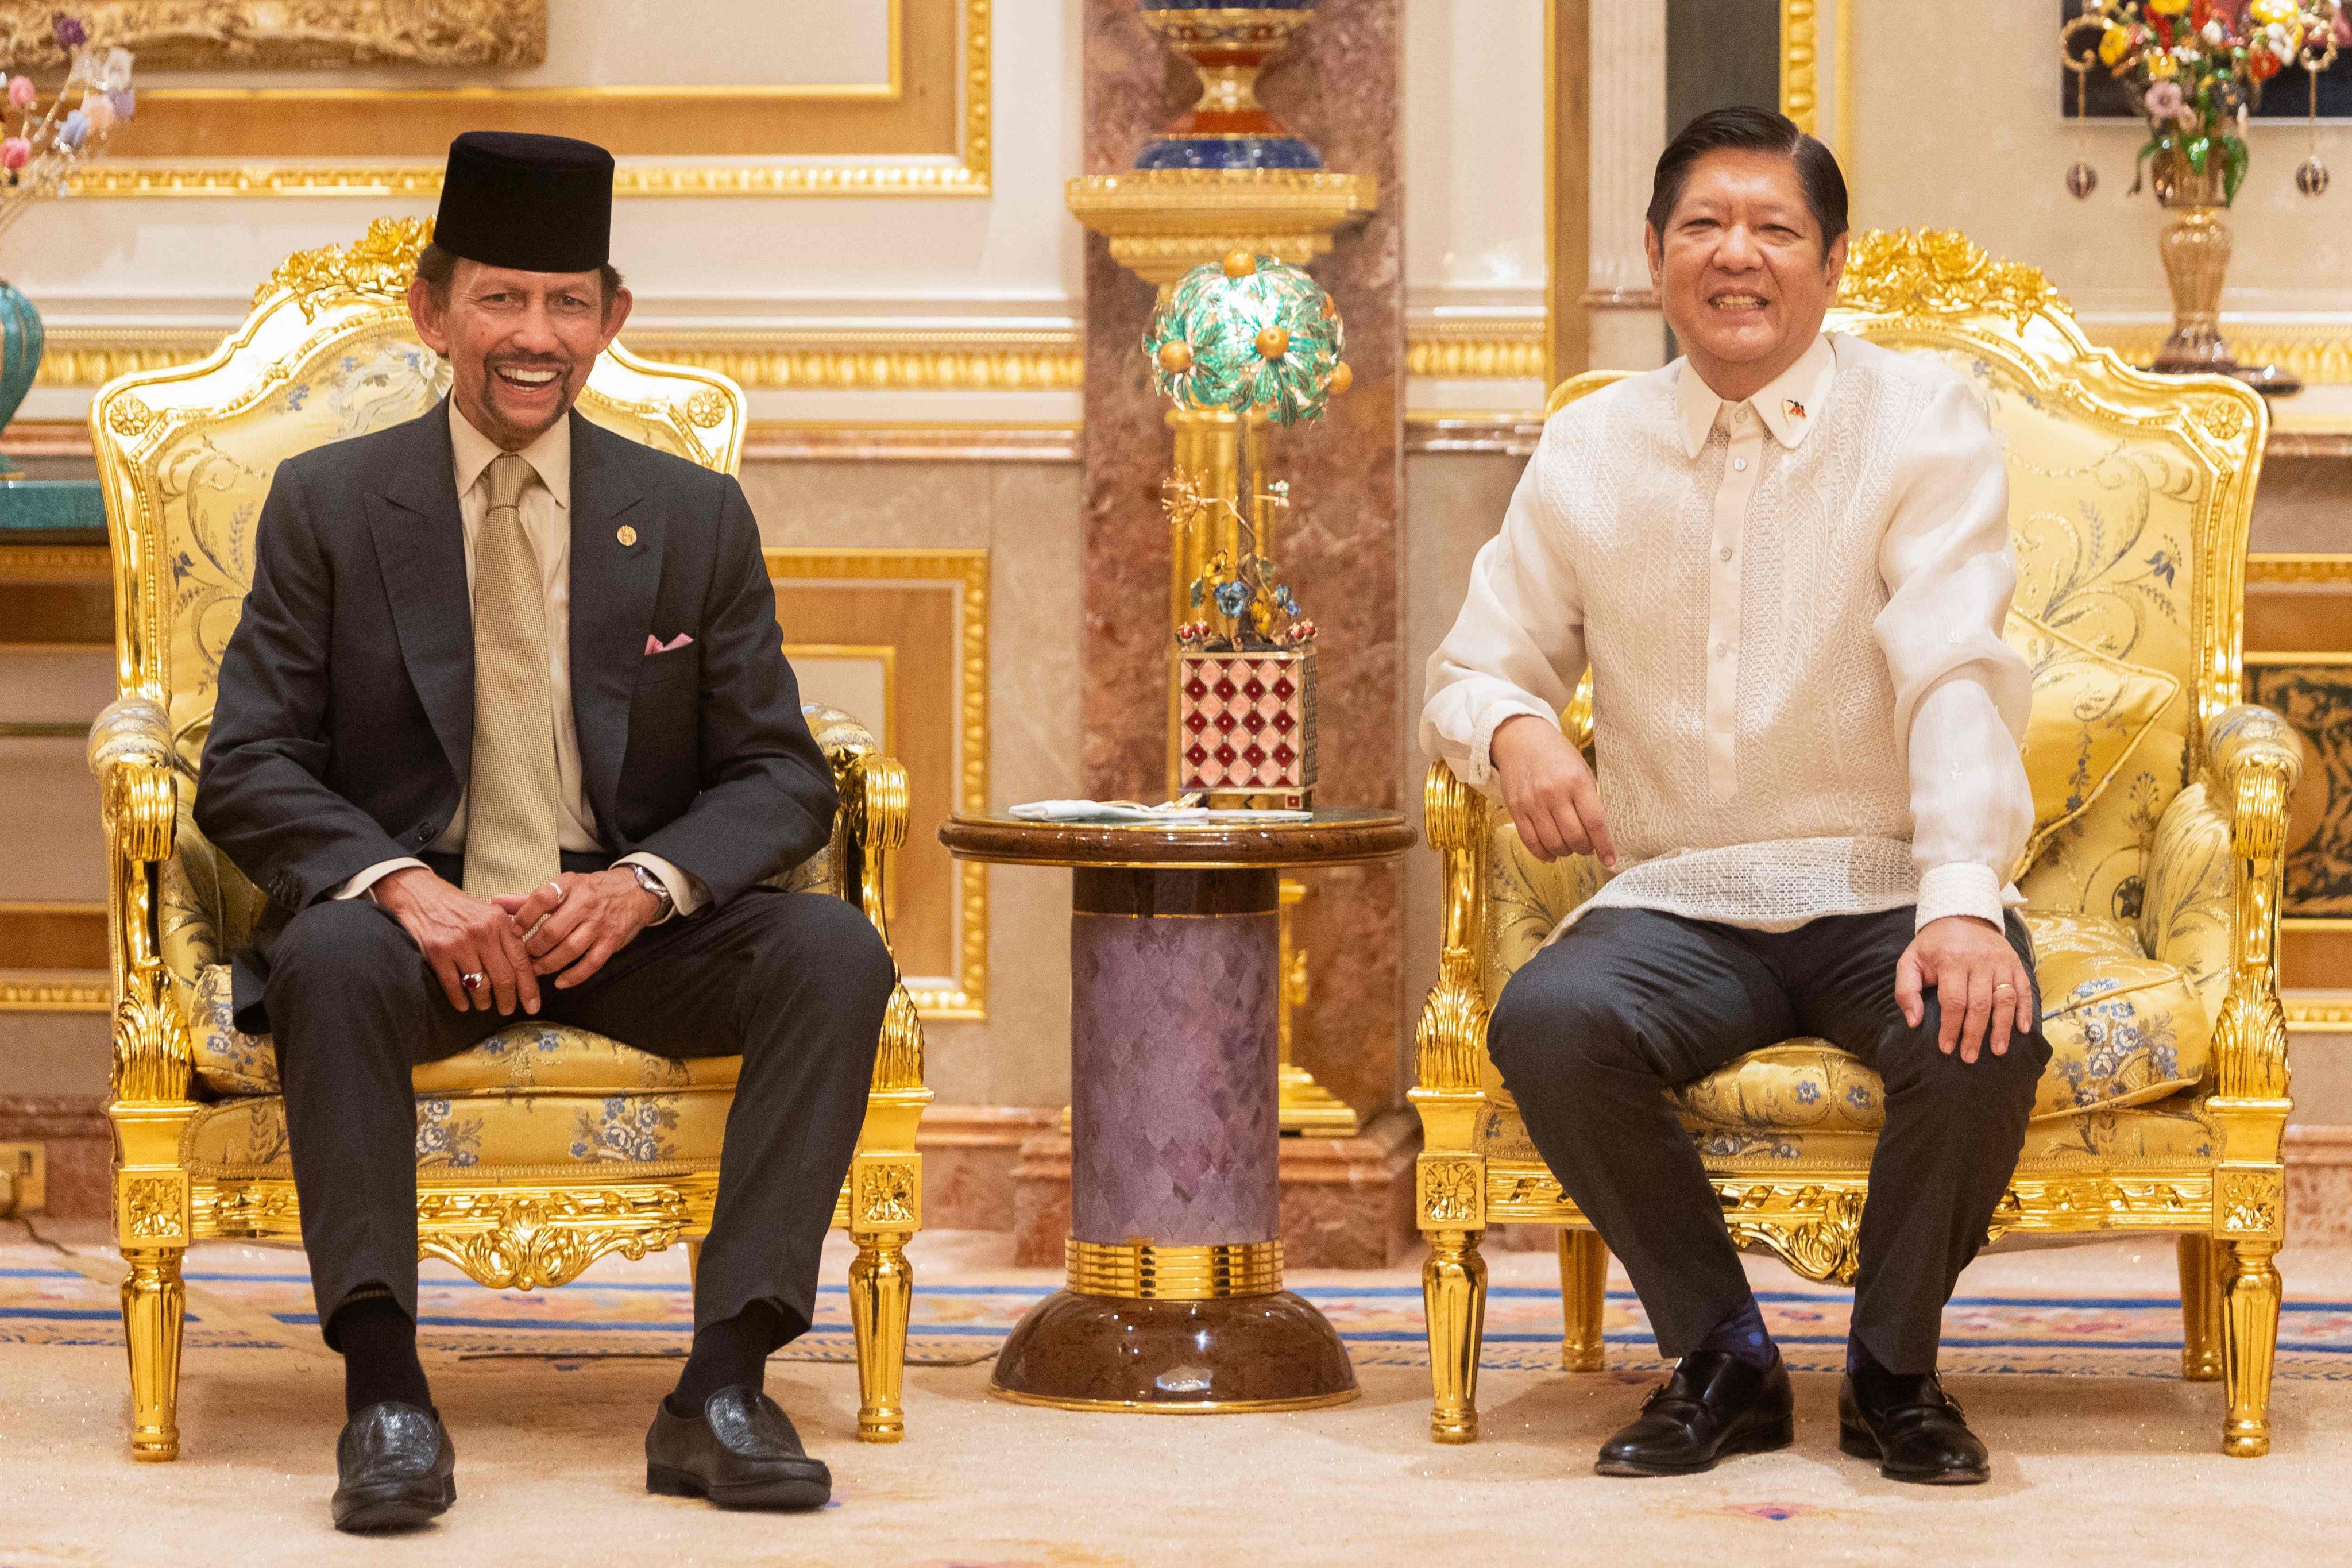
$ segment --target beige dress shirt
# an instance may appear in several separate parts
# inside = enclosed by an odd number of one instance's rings
[[[569,675],[569,572],[571,448],[568,416],[520,452],[540,479],[520,500],[520,521],[537,558],[546,595],[549,673],[560,801],[559,848],[591,853],[602,847],[592,806],[586,797]],[[457,486],[462,520],[469,595],[473,586],[477,539],[488,510],[487,469],[502,450],[463,417],[453,397],[448,406]],[[692,914],[703,901],[702,889],[689,874],[661,857],[641,852],[621,857],[616,864],[642,864],[662,881],[678,914]],[[373,864],[348,880],[334,897],[359,897],[389,872],[425,864],[412,857]],[[466,844],[467,804],[463,792],[446,829],[427,848],[461,857]]]
[[[1916,905],[1916,923],[1961,913],[2000,924],[2033,812],[2020,751],[2032,698],[2026,661],[2001,639],[2015,583],[2003,453],[1979,399],[1958,376],[1935,361],[1827,334],[1756,397],[1727,405],[1683,359],[1579,400],[1550,418],[1496,536],[1481,550],[1458,621],[1429,661],[1421,743],[1491,796],[1493,731],[1519,713],[1555,722],[1590,662],[1601,807],[1621,858],[1620,870],[1588,904],[1651,908],[1726,924],[1783,931],[1823,916]]]

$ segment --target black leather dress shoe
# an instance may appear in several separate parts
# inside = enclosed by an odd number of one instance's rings
[[[1841,1450],[1853,1457],[1878,1461],[1881,1475],[1894,1480],[1929,1485],[1973,1485],[1990,1479],[1987,1447],[1968,1428],[1961,1407],[1945,1394],[1936,1374],[1906,1378],[1890,1374],[1867,1375],[1859,1379],[1850,1372],[1842,1383],[1839,1402]]]
[[[1762,1369],[1723,1352],[1704,1350],[1684,1357],[1668,1381],[1646,1396],[1641,1415],[1601,1446],[1595,1468],[1607,1476],[1639,1477],[1692,1474],[1709,1470],[1725,1456],[1783,1448],[1793,1441],[1793,1394],[1786,1369],[1777,1353],[1771,1366]]]
[[[331,1500],[333,1521],[339,1530],[358,1534],[418,1526],[445,1512],[455,1501],[454,1447],[436,1414],[404,1403],[383,1402],[365,1407],[347,1422],[337,1446],[339,1484]]]
[[[700,1415],[684,1418],[672,1413],[666,1400],[659,1406],[646,1437],[647,1490],[663,1495],[706,1497],[719,1507],[735,1509],[810,1509],[824,1505],[830,1497],[830,1470],[822,1461],[807,1457],[788,1417],[771,1398],[747,1386],[733,1386],[710,1394]]]

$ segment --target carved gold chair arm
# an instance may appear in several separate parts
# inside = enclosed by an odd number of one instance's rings
[[[1419,1089],[1442,1093],[1476,1093],[1487,1018],[1481,969],[1485,941],[1489,803],[1441,761],[1432,764],[1425,781],[1424,816],[1427,838],[1443,858],[1443,935],[1439,981],[1425,1002],[1416,1031],[1415,1076]]]
[[[157,924],[158,868],[173,855],[177,817],[177,778],[168,718],[160,704],[143,696],[121,698],[103,710],[90,730],[88,758],[100,785],[102,819],[109,847],[108,893],[110,963],[115,994],[111,1090],[116,1100],[168,1105],[188,1097],[192,1052],[184,1021],[170,994]]]
[[[2277,990],[2276,936],[2289,807],[2303,763],[2294,733],[2281,715],[2259,706],[2242,705],[2226,710],[2213,721],[2207,736],[2213,796],[2230,823],[2231,854],[2236,861],[2236,901],[2231,980],[2217,1032],[2215,1054],[2218,1093],[2226,1098],[2284,1101],[2289,1093],[2287,1037]]]
[[[897,759],[868,752],[848,758],[840,774],[843,831],[837,835],[838,875],[849,883],[841,895],[857,903],[887,947],[891,944],[887,896],[888,858],[905,846],[911,822],[908,770]],[[923,1039],[917,1010],[902,984],[894,989],[886,1018],[872,1085],[877,1091],[920,1089],[923,1086]]]

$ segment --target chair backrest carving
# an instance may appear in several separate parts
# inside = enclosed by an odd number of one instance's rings
[[[238,618],[253,569],[253,531],[278,463],[308,448],[391,426],[426,411],[448,388],[448,368],[415,337],[404,302],[417,254],[431,235],[430,220],[378,219],[357,243],[296,253],[259,287],[250,317],[201,363],[119,377],[99,392],[89,419],[115,552],[118,689],[163,704],[183,763],[193,773],[209,724],[219,659]],[[718,374],[640,360],[616,342],[596,363],[578,405],[582,415],[621,434],[730,473],[740,461],[748,413],[741,388]]]

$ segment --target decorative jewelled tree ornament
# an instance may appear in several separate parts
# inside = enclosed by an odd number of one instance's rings
[[[2085,161],[2078,160],[2068,169],[2065,178],[2066,186],[2071,195],[2078,200],[2087,199],[2096,189],[2098,177],[2095,168]]]
[[[1343,362],[1344,327],[1336,305],[1309,274],[1270,258],[1235,250],[1218,263],[1197,266],[1167,289],[1142,346],[1152,362],[1157,389],[1176,405],[1168,420],[1177,432],[1177,469],[1163,491],[1175,568],[1176,618],[1171,742],[1171,791],[1202,794],[1219,806],[1301,806],[1309,803],[1316,780],[1314,622],[1306,618],[1271,558],[1277,521],[1291,504],[1286,484],[1263,481],[1265,426],[1316,420],[1353,379]]]
[[[1334,392],[1344,392],[1352,378],[1339,360],[1344,349],[1344,325],[1334,301],[1306,271],[1274,259],[1236,250],[1217,265],[1196,266],[1168,291],[1143,342],[1156,366],[1156,389],[1184,408],[1257,413],[1284,426],[1320,417]]]

